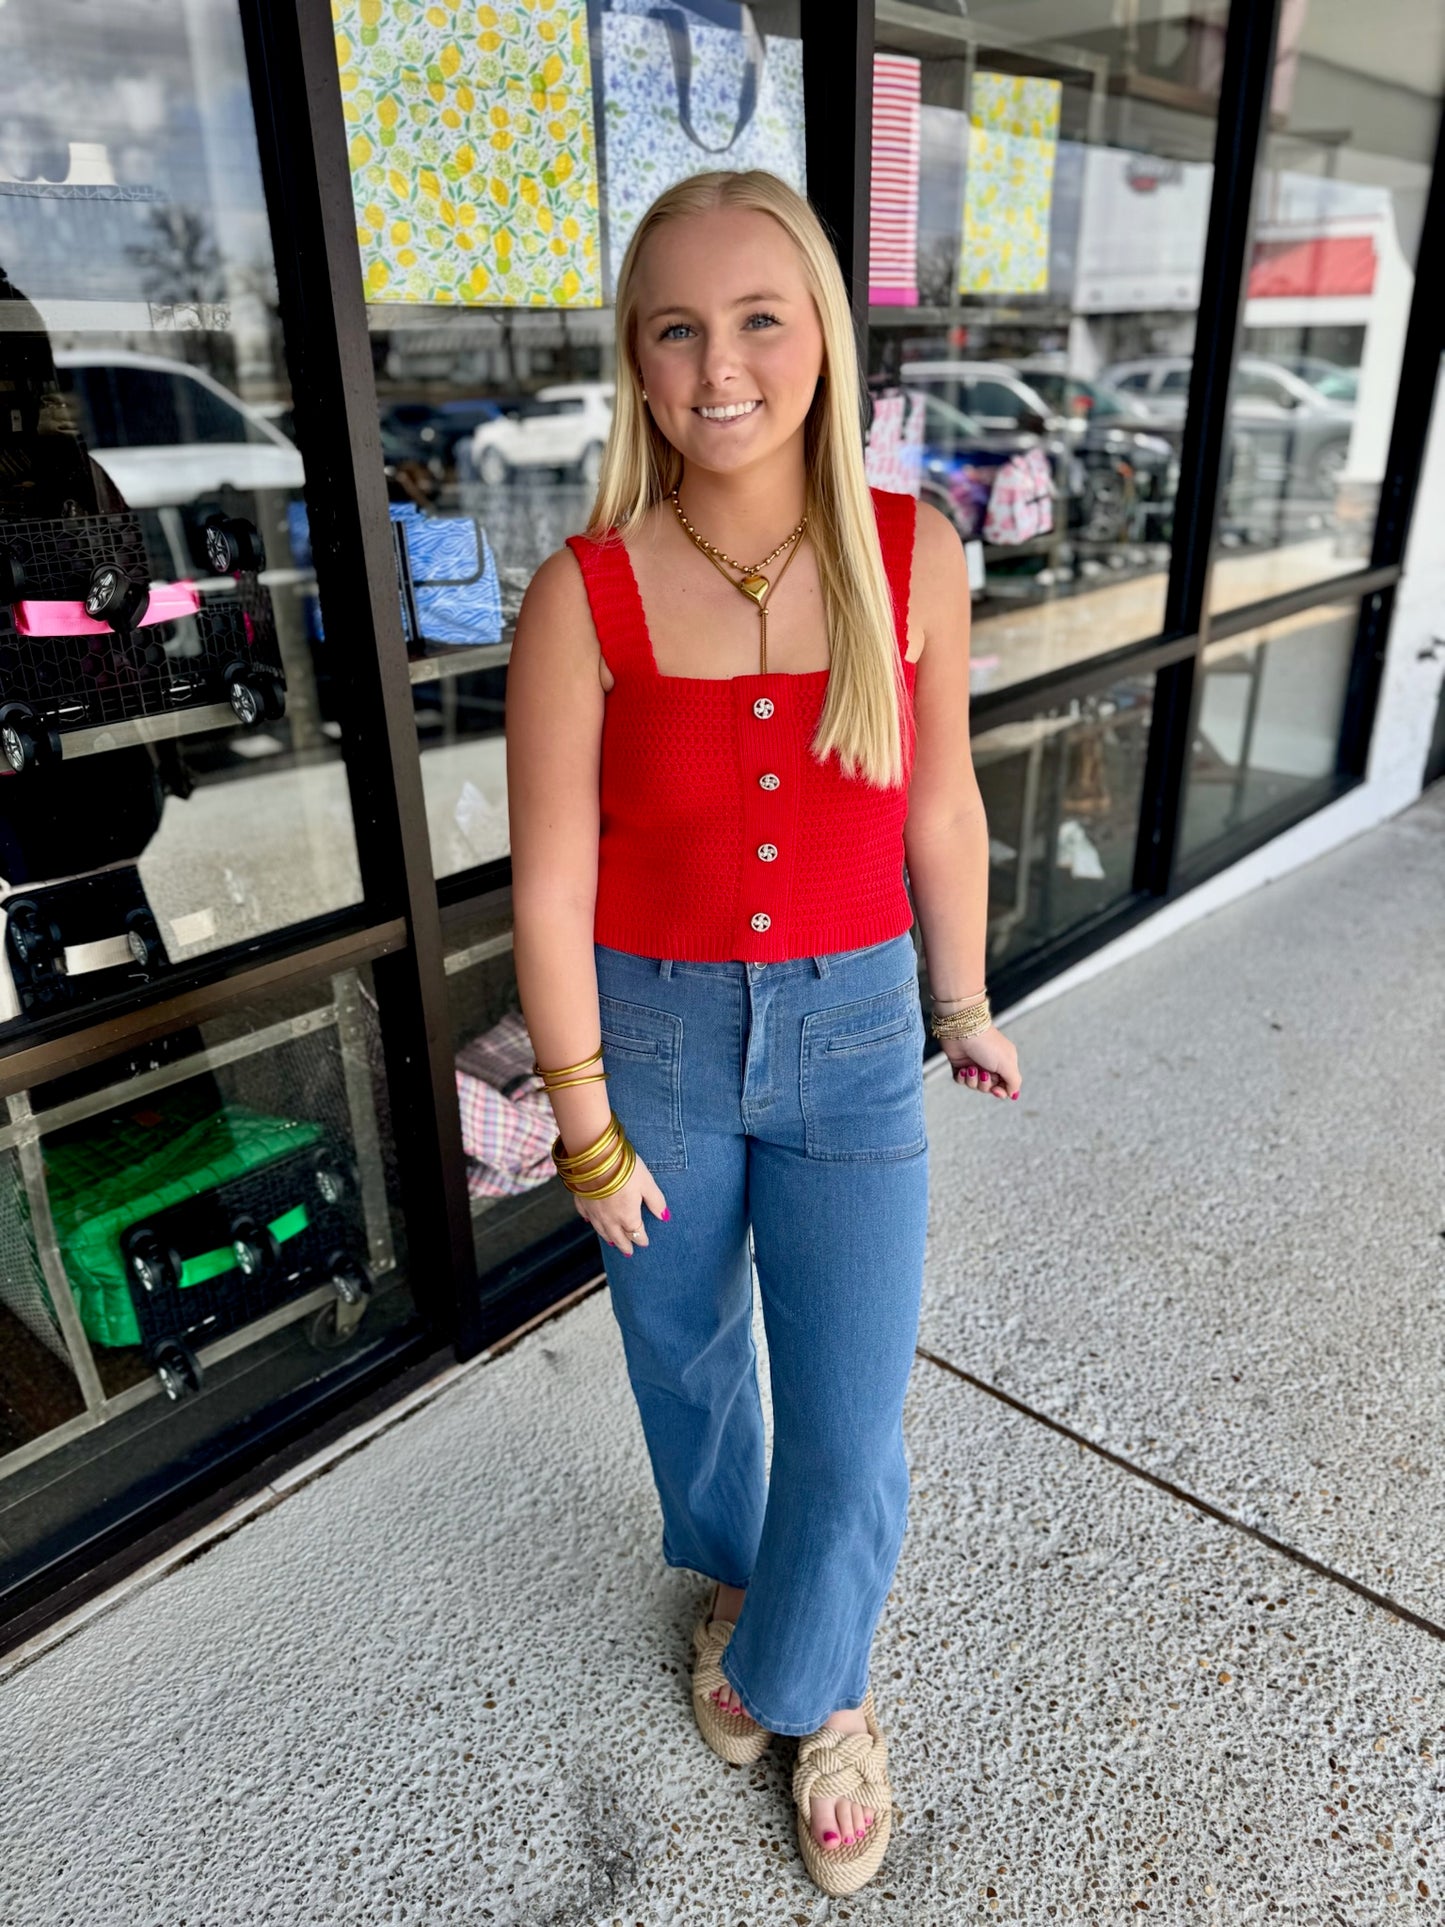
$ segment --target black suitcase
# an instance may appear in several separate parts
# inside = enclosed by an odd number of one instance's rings
[[[249,523],[218,518],[207,532],[207,558],[215,572],[233,574],[233,587],[216,595],[202,594],[193,583],[151,586],[139,519],[129,512],[10,522],[0,532],[0,753],[16,776],[59,758],[65,733],[225,700],[248,727],[284,714],[285,684],[268,593],[254,579],[264,560],[259,537]],[[82,604],[89,631],[68,634]]]

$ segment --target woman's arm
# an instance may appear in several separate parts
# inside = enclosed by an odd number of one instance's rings
[[[941,1004],[972,1002],[984,994],[990,835],[972,761],[969,722],[969,646],[971,595],[966,560],[957,532],[938,510],[919,504],[910,596],[911,612],[925,632],[915,680],[916,749],[904,840],[911,895],[921,932],[932,996]],[[946,1040],[943,1047],[956,1065],[980,1065],[979,1087],[1012,1096],[1019,1083],[1014,1047],[993,1027],[966,1040]]]
[[[519,614],[510,658],[506,703],[507,776],[513,877],[514,959],[520,1000],[538,1062],[549,1069],[578,1064],[596,1051],[600,1036],[599,998],[593,944],[599,849],[601,737],[605,700],[599,677],[599,651],[580,571],[570,550],[551,556],[533,578]],[[579,1213],[627,1255],[648,1237],[628,1238],[628,1230],[644,1225],[643,1204],[660,1216],[667,1209],[663,1195],[640,1158],[628,1183],[607,1200],[575,1200]],[[605,1081],[565,1087],[549,1094],[565,1151],[575,1154],[593,1143],[608,1125],[611,1109]]]

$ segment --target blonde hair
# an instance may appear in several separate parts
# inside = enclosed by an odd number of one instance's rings
[[[658,429],[644,403],[635,355],[637,265],[648,238],[669,221],[720,208],[743,208],[775,219],[796,247],[820,321],[824,348],[823,376],[805,422],[806,510],[821,583],[831,658],[827,694],[811,748],[819,762],[836,750],[843,773],[889,789],[905,779],[901,723],[912,721],[895,633],[894,610],[864,465],[861,382],[851,311],[840,269],[821,223],[807,200],[771,172],[753,170],[700,173],[665,190],[640,219],[624,256],[616,292],[616,389],[613,418],[587,530],[595,539],[628,528],[669,495],[682,476],[682,457]]]

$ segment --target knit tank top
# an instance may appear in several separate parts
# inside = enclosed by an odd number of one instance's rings
[[[606,696],[601,752],[599,861],[594,940],[611,948],[660,959],[765,963],[858,948],[908,932],[914,917],[902,874],[907,785],[887,791],[842,774],[835,752],[820,764],[809,748],[824,702],[829,671],[776,672],[721,678],[662,676],[657,668],[636,578],[623,542],[574,536],[567,541],[580,563],[600,650],[616,685]],[[913,497],[872,491],[911,715],[916,666],[906,660],[908,603],[916,513]],[[911,775],[912,727],[904,730],[905,770]]]

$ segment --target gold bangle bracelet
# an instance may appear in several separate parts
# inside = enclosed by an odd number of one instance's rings
[[[556,1090],[598,1081],[606,1081],[610,1074],[604,1071],[563,1078],[555,1078],[551,1081],[544,1081],[543,1090],[549,1093]]]
[[[614,1111],[610,1116],[608,1124],[597,1138],[577,1154],[568,1154],[563,1147],[563,1139],[559,1133],[552,1148],[552,1157],[560,1171],[578,1173],[597,1162],[600,1155],[608,1150],[625,1135]]]
[[[630,1180],[636,1165],[637,1154],[634,1146],[628,1140],[625,1144],[622,1165],[612,1177],[596,1188],[585,1188],[575,1183],[569,1183],[568,1187],[576,1195],[592,1199],[604,1199],[621,1190]]]
[[[545,1070],[534,1058],[533,1071],[544,1078],[563,1076],[585,1069],[602,1058],[603,1052],[600,1042],[598,1048],[587,1057],[572,1065]]]

